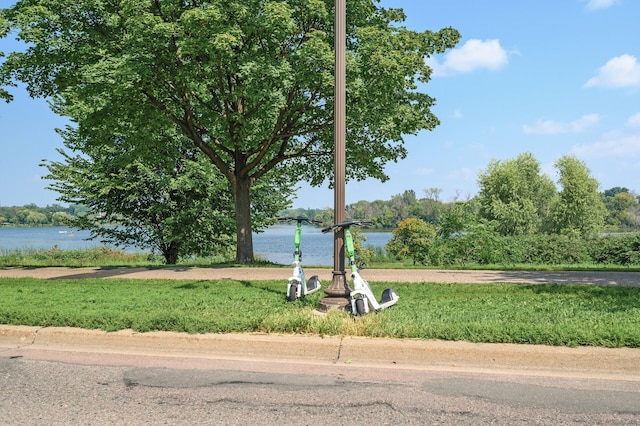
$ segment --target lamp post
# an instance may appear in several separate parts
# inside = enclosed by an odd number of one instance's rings
[[[335,0],[335,95],[334,118],[334,223],[339,223],[345,221],[345,185],[346,163],[345,155],[346,145],[346,0]],[[343,230],[339,229],[334,234],[334,264],[332,284],[324,290],[326,296],[319,301],[318,310],[326,312],[331,309],[346,309],[350,304],[350,290],[346,277],[345,269],[344,236]]]

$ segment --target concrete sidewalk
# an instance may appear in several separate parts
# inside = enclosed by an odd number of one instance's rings
[[[303,363],[307,365],[341,365],[347,368],[372,367],[399,370],[449,371],[500,374],[537,375],[582,378],[623,380],[640,382],[640,351],[636,349],[577,348],[506,344],[479,344],[464,342],[427,341],[408,339],[379,339],[355,337],[274,335],[268,334],[209,334],[197,335],[163,332],[138,333],[127,330],[115,332],[58,327],[33,327],[0,325],[0,357],[26,357],[35,352],[98,353],[105,359],[122,355],[153,356],[187,359],[230,360],[269,363]]]

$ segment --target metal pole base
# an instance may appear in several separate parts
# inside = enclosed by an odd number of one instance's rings
[[[317,310],[321,312],[326,312],[333,309],[338,309],[347,310],[350,306],[350,296],[351,290],[346,279],[346,275],[345,271],[333,271],[333,277],[331,285],[324,290],[324,291],[327,296],[319,300]]]

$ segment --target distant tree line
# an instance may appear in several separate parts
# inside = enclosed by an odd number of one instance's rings
[[[538,170],[534,175],[527,176],[526,162],[531,160],[531,165],[535,171],[535,160],[527,153],[517,159],[491,163],[480,175],[481,190],[478,196],[468,200],[441,201],[442,190],[438,188],[424,189],[424,197],[419,198],[412,189],[393,196],[388,200],[360,201],[346,206],[346,219],[361,219],[373,221],[370,229],[381,230],[394,230],[401,221],[411,217],[417,218],[452,233],[459,232],[474,222],[486,221],[493,222],[495,229],[502,235],[531,233],[552,230],[549,214],[550,200],[559,195],[551,181],[546,183],[547,193],[533,189],[536,179],[543,179]],[[640,196],[626,187],[614,187],[601,192],[591,191],[592,202],[578,194],[574,204],[595,206],[592,219],[576,219],[578,228],[584,228],[586,223],[594,222],[596,231],[620,232],[637,230],[640,225]],[[83,205],[73,204],[66,206],[56,204],[40,207],[35,204],[28,204],[23,206],[0,206],[0,223],[7,225],[41,226],[67,224],[70,217],[87,215],[91,209]],[[333,208],[291,208],[280,211],[279,215],[294,216],[303,216],[320,220],[327,225],[333,222]],[[569,219],[559,220],[557,212],[555,229],[556,234]],[[510,169],[524,175],[519,179],[504,175]],[[504,189],[501,194],[497,188],[509,188],[508,194]],[[574,216],[582,209],[574,207]],[[580,181],[584,182],[589,176],[581,176]],[[529,194],[522,188],[527,183]],[[573,209],[568,205],[565,210]]]
[[[474,198],[444,202],[440,199],[441,189],[427,188],[420,199],[412,189],[385,200],[360,201],[346,206],[346,219],[362,219],[372,221],[371,230],[394,230],[394,239],[386,251],[399,258],[411,258],[415,263],[453,264],[505,262],[572,263],[586,261],[622,264],[636,263],[640,251],[640,239],[628,235],[611,241],[599,239],[602,232],[636,231],[640,222],[640,197],[626,187],[614,187],[598,193],[599,185],[583,162],[569,155],[555,162],[559,177],[557,183],[541,172],[539,163],[531,154],[525,153],[512,160],[492,161],[478,176],[480,191]],[[129,167],[115,170],[107,163],[77,164],[77,159],[71,166],[54,163],[49,164],[50,178],[58,177],[52,188],[61,193],[64,201],[83,200],[87,203],[41,207],[31,204],[20,207],[0,207],[0,224],[21,226],[68,225],[90,230],[113,243],[136,244],[163,252],[168,263],[175,263],[179,257],[219,251],[233,244],[229,190],[219,179],[212,179],[212,170],[207,164],[185,157],[179,164],[171,162],[148,169],[135,162]],[[263,196],[254,199],[255,222],[267,226],[278,215],[310,217],[330,225],[334,217],[332,209],[283,209],[292,196],[280,185],[273,182],[266,186]],[[207,206],[218,206],[209,215]],[[280,186],[281,190],[273,193],[274,186]],[[97,165],[105,165],[104,174]]]
[[[65,225],[70,218],[87,213],[88,209],[86,207],[77,205],[65,206],[58,204],[48,205],[45,207],[40,207],[32,203],[22,206],[0,206],[0,225],[9,226],[36,226]]]
[[[529,153],[524,153],[514,159],[503,161],[494,160],[477,176],[480,190],[477,196],[468,200],[443,203],[439,198],[440,190],[432,188],[425,190],[425,197],[419,200],[411,189],[393,197],[388,201],[360,201],[347,207],[347,218],[372,220],[374,229],[393,230],[393,238],[386,247],[387,253],[399,259],[412,259],[414,264],[427,264],[437,266],[461,266],[471,264],[566,264],[591,263],[625,265],[640,265],[640,232],[627,232],[623,235],[611,234],[620,231],[637,231],[640,220],[640,196],[623,187],[615,187],[598,193],[599,185],[583,162],[572,156],[561,157],[555,164],[560,179],[555,182],[541,172],[540,163]],[[331,209],[319,211],[289,211],[288,214],[307,214],[330,223],[332,216]]]

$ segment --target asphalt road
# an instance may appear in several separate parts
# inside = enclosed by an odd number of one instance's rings
[[[638,381],[585,379],[556,376],[519,374],[463,373],[452,370],[393,370],[377,366],[319,365],[296,362],[268,362],[233,360],[219,360],[131,355],[126,356],[77,352],[66,353],[50,351],[23,355],[0,353],[0,425],[150,425],[247,425],[328,425],[367,424],[371,425],[438,424],[474,425],[483,424],[517,425],[588,424],[627,425],[640,423],[640,391]]]
[[[169,333],[107,332],[66,328],[0,326],[0,425],[203,424],[320,425],[364,423],[373,425],[422,424],[640,424],[640,356],[635,349],[565,348],[525,345],[486,345],[458,342],[253,334],[227,335],[196,335]]]

